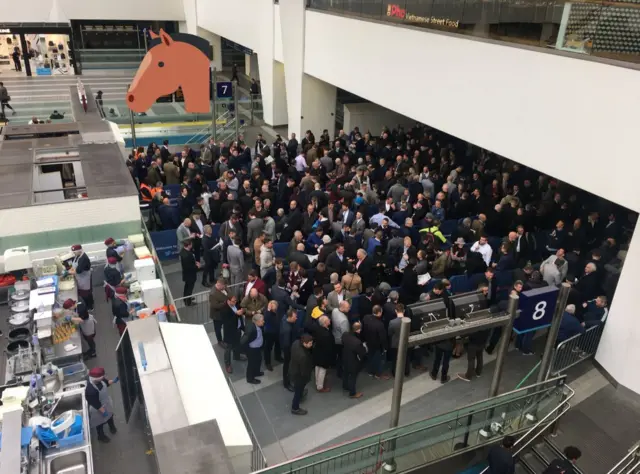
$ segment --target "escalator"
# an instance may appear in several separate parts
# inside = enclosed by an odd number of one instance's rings
[[[481,462],[486,459],[486,449],[501,441],[506,434],[516,437],[515,454],[523,453],[523,461],[518,468],[521,473],[539,472],[527,470],[529,454],[535,448],[549,456],[550,454],[537,446],[539,439],[550,430],[554,423],[568,411],[570,401],[575,392],[564,383],[567,379],[563,376],[522,388],[427,419],[414,422],[309,454],[263,470],[258,472],[265,474],[369,474],[386,472],[432,474],[453,474],[458,473],[479,474],[487,466]]]
[[[516,473],[531,474],[542,474],[545,470],[554,459],[565,458],[561,450],[547,437],[542,437],[537,439],[517,456]],[[582,471],[576,466],[574,466],[575,474],[582,474]]]

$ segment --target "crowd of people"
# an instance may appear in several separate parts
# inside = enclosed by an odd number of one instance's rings
[[[138,149],[129,162],[130,172],[140,186],[141,200],[150,204],[153,219],[161,229],[176,229],[186,296],[190,296],[200,271],[204,286],[211,286],[210,308],[218,342],[225,347],[226,371],[233,372],[233,360],[248,358],[246,382],[260,384],[261,368],[273,370],[272,359],[283,362],[283,385],[294,393],[292,414],[306,414],[299,404],[311,379],[320,393],[331,390],[326,370],[334,366],[348,395],[358,399],[357,376],[364,369],[376,379],[394,375],[401,317],[411,317],[410,303],[441,298],[447,302],[452,290],[451,280],[462,276],[493,305],[504,304],[509,294],[569,281],[572,287],[560,337],[569,337],[592,324],[603,324],[624,260],[633,222],[629,211],[534,170],[427,127],[418,125],[409,129],[384,129],[378,137],[356,129],[331,137],[326,130],[317,138],[309,130],[300,141],[293,133],[287,141],[279,136],[271,145],[260,135],[252,149],[244,142],[206,144],[196,151],[186,147],[180,154],[171,153],[167,143]],[[430,376],[446,384],[450,358],[462,354],[466,345],[469,368],[457,377],[468,382],[482,373],[482,351],[492,352],[499,339],[499,331],[473,335],[465,341],[444,340],[429,348],[411,349],[405,370],[422,369],[427,354],[435,353]],[[517,346],[524,354],[533,354],[532,333],[518,337]],[[180,197],[167,195],[163,187],[169,184],[180,185]],[[499,288],[497,276],[509,276],[508,286]],[[412,320],[412,330],[418,330],[422,322]],[[357,313],[351,309],[357,297]]]

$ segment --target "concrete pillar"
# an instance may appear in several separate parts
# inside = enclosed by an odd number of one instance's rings
[[[297,130],[292,127],[293,118],[290,117],[289,128],[289,133],[294,132],[301,138],[306,130],[311,130],[315,133],[321,133],[322,130],[327,129],[330,134],[334,134],[337,91],[337,87],[303,73],[302,83],[301,116],[298,129]]]
[[[179,25],[179,32],[186,33],[194,35],[198,35],[198,31],[197,9],[196,0],[182,0],[185,16],[185,22],[180,22]],[[183,27],[181,23],[186,23]]]
[[[247,76],[251,76],[251,57],[252,55],[245,54],[244,60],[245,66],[245,73]]]
[[[198,27],[197,31],[197,35],[209,41],[212,46],[213,50],[213,56],[212,65],[216,70],[221,71],[222,69],[222,56],[221,37],[203,28]]]

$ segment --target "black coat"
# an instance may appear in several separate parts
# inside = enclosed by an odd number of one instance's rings
[[[238,320],[240,320],[242,325],[243,318],[236,315],[228,304],[225,304],[220,313],[223,325],[223,342],[232,345],[239,344],[241,328],[238,328]]]
[[[329,273],[338,273],[341,278],[346,272],[348,267],[348,263],[346,253],[343,255],[342,262],[336,252],[332,252],[327,258],[326,262],[326,266]]]
[[[367,345],[368,351],[371,353],[378,350],[386,351],[388,344],[388,339],[384,324],[382,320],[371,314],[369,314],[363,317],[362,334],[362,339]]]
[[[373,270],[373,261],[371,256],[367,256],[358,267],[357,270],[358,275],[361,277],[362,285],[363,289],[376,286],[376,278],[375,274]],[[361,312],[361,314],[367,314],[362,312]]]
[[[365,357],[366,357],[367,351],[359,337],[354,332],[347,332],[342,335],[343,355],[344,372],[357,373],[362,368]]]
[[[418,283],[418,276],[414,267],[408,266],[404,269],[400,292],[402,301],[406,304],[410,304],[416,302],[419,298],[423,288]]]
[[[202,239],[202,243],[203,257],[206,265],[211,267],[211,265],[215,266],[219,263],[221,254],[220,253],[220,246],[213,250],[212,249],[217,243],[217,239],[212,236],[203,235]]]
[[[325,368],[327,368],[333,364],[335,360],[335,356],[334,347],[335,341],[330,328],[324,328],[314,321],[315,322],[307,327],[314,339],[313,356],[313,361],[314,365]]]
[[[180,258],[182,270],[182,278],[184,282],[195,282],[197,279],[197,274],[198,268],[196,264],[195,258],[192,252],[183,248],[180,251]]]
[[[300,340],[296,340],[291,347],[291,358],[289,368],[289,374],[291,382],[295,385],[303,385],[309,382],[313,368],[313,364],[311,351],[303,346]]]
[[[299,266],[307,270],[311,268],[311,264],[308,257],[304,253],[297,250],[294,250],[289,254],[288,259],[289,263],[294,262],[298,263]]]

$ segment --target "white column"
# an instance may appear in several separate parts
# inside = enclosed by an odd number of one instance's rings
[[[289,133],[296,133],[299,137],[302,129],[303,105],[304,46],[305,40],[305,0],[280,0],[280,22],[287,97],[288,125]]]
[[[194,35],[198,35],[197,27],[198,23],[197,18],[197,11],[196,0],[182,0],[185,16],[185,23],[184,28],[181,21],[179,24],[179,32],[186,33]]]
[[[300,129],[295,131],[289,125],[289,132],[295,132],[301,138],[306,130],[310,130],[317,136],[326,128],[331,136],[334,133],[337,89],[336,87],[309,75],[303,73],[302,86],[302,102]]]
[[[245,73],[247,76],[251,76],[251,56],[253,55],[245,54],[244,56],[245,62]]]
[[[640,395],[640,343],[640,326],[637,313],[638,299],[638,288],[637,277],[640,271],[640,224],[636,224],[635,231],[616,290],[614,300],[609,313],[604,331],[596,356],[596,360],[617,382]]]
[[[213,55],[212,66],[218,71],[222,71],[222,59],[221,38],[220,36],[209,31],[203,28],[198,27],[197,31],[197,35],[209,41],[212,46],[213,51]]]

